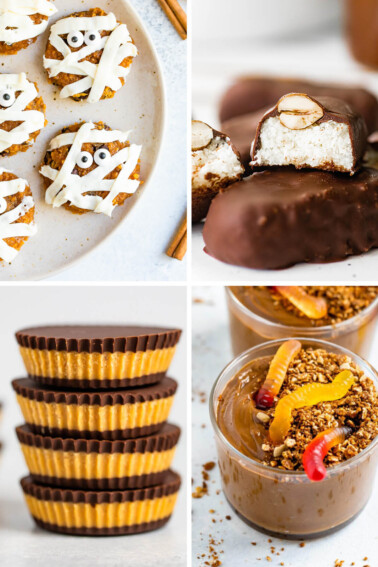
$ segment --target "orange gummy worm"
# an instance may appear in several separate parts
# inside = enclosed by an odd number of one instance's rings
[[[310,295],[300,286],[275,286],[275,289],[310,319],[320,319],[326,316],[328,308],[326,300],[323,298]]]
[[[344,397],[354,382],[355,378],[350,370],[344,370],[337,375],[332,383],[326,384],[313,383],[307,384],[297,389],[293,392],[281,398],[277,404],[274,418],[270,426],[269,432],[271,440],[275,443],[282,443],[290,428],[292,417],[292,410],[300,408],[315,405],[322,402],[338,400]]]
[[[286,376],[289,365],[301,349],[301,343],[296,340],[287,340],[279,347],[270,364],[268,373],[263,384],[257,393],[255,399],[257,408],[266,409],[272,407],[275,397],[279,392]]]
[[[344,442],[348,436],[352,433],[352,428],[345,426],[341,426],[326,430],[317,435],[313,440],[306,448],[302,458],[302,462],[306,473],[309,479],[313,481],[320,481],[324,479],[327,473],[323,460],[330,449],[335,446]]]

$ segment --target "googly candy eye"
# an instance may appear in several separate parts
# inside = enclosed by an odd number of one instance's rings
[[[15,100],[15,92],[10,89],[5,89],[1,91],[0,92],[0,105],[4,107],[11,107]]]
[[[106,164],[109,160],[111,157],[111,155],[108,149],[104,148],[100,148],[95,152],[94,156],[94,160],[96,164],[100,166]]]
[[[69,33],[67,37],[67,42],[70,47],[72,47],[77,48],[82,46],[84,42],[84,35],[79,31],[73,31]]]
[[[84,169],[90,168],[93,163],[93,155],[90,153],[86,151],[82,151],[76,160],[76,164],[80,167]]]
[[[91,32],[90,30],[85,33],[84,38],[85,44],[88,46],[92,46],[96,47],[100,43],[101,37],[100,33],[97,31],[92,30]]]

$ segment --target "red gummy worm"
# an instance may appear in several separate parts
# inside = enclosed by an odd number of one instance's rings
[[[317,435],[311,443],[307,446],[302,458],[302,462],[306,473],[309,479],[313,481],[321,481],[326,477],[327,471],[323,461],[329,450],[333,447],[344,442],[347,437],[352,433],[352,429],[346,425],[326,430]]]

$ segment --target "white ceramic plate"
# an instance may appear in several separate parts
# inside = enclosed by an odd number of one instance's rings
[[[47,108],[46,115],[49,123],[39,136],[33,147],[26,152],[0,159],[0,165],[29,181],[36,204],[37,234],[29,239],[11,265],[0,262],[0,280],[13,281],[42,279],[67,267],[95,248],[123,222],[141,196],[148,192],[149,182],[160,152],[164,126],[165,102],[163,76],[156,52],[140,18],[126,0],[99,0],[95,3],[85,0],[79,4],[74,0],[54,0],[59,12],[51,19],[48,30],[33,45],[13,56],[0,56],[1,72],[5,73],[26,71],[29,79],[37,82]],[[112,128],[132,131],[129,141],[143,145],[141,157],[141,178],[144,182],[134,196],[128,199],[123,206],[116,208],[111,218],[98,214],[91,213],[76,215],[62,208],[55,209],[45,204],[43,184],[38,171],[49,141],[64,127],[81,120],[104,121]],[[101,101],[95,104],[81,103],[68,99],[60,99],[58,90],[47,81],[42,61],[51,23],[76,11],[87,10],[96,6],[108,12],[113,11],[119,21],[126,23],[139,51],[124,85],[115,95],[113,99]]]

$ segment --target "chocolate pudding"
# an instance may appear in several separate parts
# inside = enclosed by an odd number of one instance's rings
[[[226,289],[233,353],[237,355],[251,347],[270,340],[299,335],[312,338],[332,341],[368,359],[375,328],[375,320],[378,310],[378,286],[300,286],[307,294],[324,299],[327,303],[327,315],[318,319],[310,318],[291,303],[272,286],[232,286]]]
[[[337,530],[352,520],[364,507],[370,496],[376,469],[378,453],[378,416],[377,373],[368,363],[345,349],[323,341],[299,339],[299,351],[289,363],[280,390],[269,408],[257,408],[258,393],[266,380],[271,363],[281,345],[290,341],[273,341],[252,349],[237,358],[222,372],[212,391],[210,412],[215,433],[223,490],[230,504],[244,521],[261,530],[275,535],[291,537],[316,537]],[[334,398],[324,396],[321,402],[303,398],[304,402],[293,409],[290,424],[279,442],[272,442],[272,424],[279,420],[279,404],[307,388],[331,388],[342,375],[349,375],[349,384]],[[316,438],[338,427],[349,431],[349,436],[328,450],[324,458],[325,478],[317,482],[308,478],[303,466],[303,454]]]

